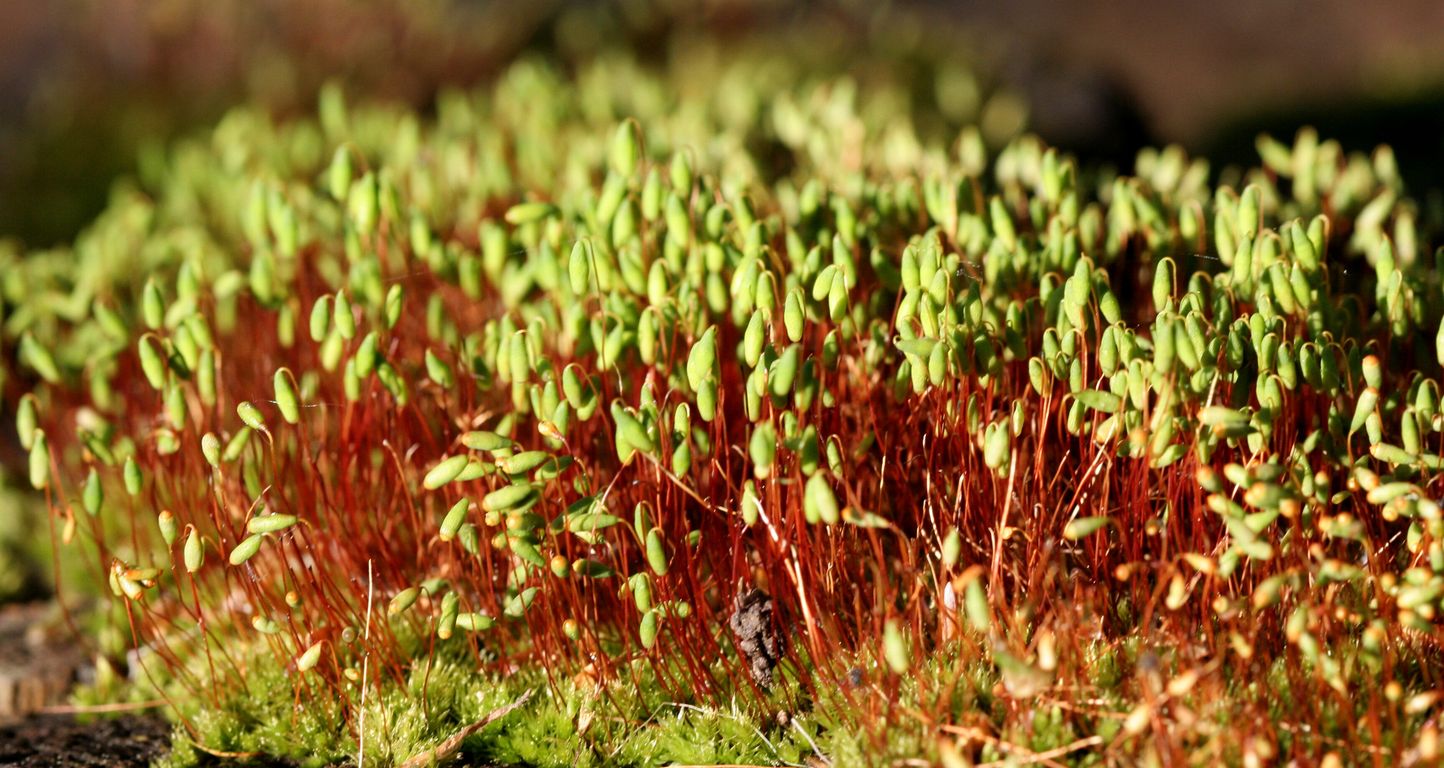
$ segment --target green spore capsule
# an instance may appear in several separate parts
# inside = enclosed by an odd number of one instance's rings
[[[296,525],[299,519],[294,515],[284,514],[269,514],[252,517],[247,524],[247,533],[256,534],[277,533],[282,532]]]
[[[124,485],[128,494],[132,496],[136,496],[141,492],[143,485],[143,476],[142,471],[138,464],[133,457],[127,457],[122,470]]]
[[[318,641],[310,646],[297,658],[296,665],[297,670],[303,673],[309,671],[317,666],[321,658],[321,654],[324,646],[324,641]]]
[[[458,477],[466,467],[468,463],[468,457],[464,455],[458,455],[445,458],[437,463],[423,478],[423,487],[428,490],[436,490],[450,483]]]
[[[300,419],[300,406],[298,392],[295,377],[289,369],[283,367],[276,371],[273,378],[274,391],[277,405],[283,419],[289,424],[298,424]]]
[[[239,417],[245,426],[256,431],[265,431],[265,425],[264,418],[259,409],[254,405],[247,401],[243,401],[236,406],[236,412]]]
[[[639,638],[644,649],[650,649],[655,646],[659,629],[660,619],[657,611],[655,608],[644,613],[639,626]]]
[[[99,514],[104,502],[104,492],[99,474],[96,469],[92,467],[88,471],[82,492],[82,507],[88,515],[93,517]]]
[[[257,533],[248,536],[232,549],[228,557],[229,563],[233,566],[239,566],[245,563],[257,554],[264,539],[264,535]]]
[[[187,526],[187,534],[183,549],[183,560],[186,571],[192,574],[200,570],[204,563],[204,544],[197,530],[191,526]]]
[[[518,227],[540,222],[553,216],[558,212],[557,206],[544,202],[525,202],[514,205],[505,212],[504,217],[506,222]]]
[[[832,488],[823,473],[818,473],[810,477],[806,485],[804,495],[804,511],[807,521],[811,523],[822,522],[829,525],[837,524],[841,518],[840,509]]]
[[[173,513],[168,510],[162,510],[157,516],[157,526],[160,532],[162,539],[168,547],[174,544],[178,534],[178,523]]]
[[[331,295],[322,295],[313,304],[309,319],[309,335],[313,342],[320,343],[326,338],[330,330],[333,311],[332,299]]]
[[[21,447],[27,451],[31,448],[39,429],[39,424],[37,400],[33,394],[28,393],[21,397],[16,406],[16,431]]]
[[[905,674],[911,666],[911,651],[910,644],[897,621],[890,619],[884,625],[883,641],[884,659],[891,670],[898,675]]]
[[[534,497],[536,490],[532,485],[518,484],[503,487],[487,494],[482,500],[482,510],[490,512],[501,512],[522,506],[527,503]]]
[[[44,432],[37,430],[32,437],[28,460],[29,480],[33,488],[37,490],[44,490],[49,487],[50,477],[50,458],[48,441]]]
[[[648,564],[657,575],[662,576],[667,575],[669,564],[669,559],[662,531],[656,526],[647,531],[645,539],[645,547]]]

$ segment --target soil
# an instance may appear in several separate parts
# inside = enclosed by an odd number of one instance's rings
[[[56,620],[55,606],[46,604],[35,603],[22,605],[0,605],[0,724],[24,716],[44,707],[60,703],[70,689],[82,660],[82,654]]]
[[[83,722],[69,716],[53,715],[33,715],[23,720],[0,728],[0,766],[22,768],[136,768],[146,766],[167,752],[171,727],[159,718],[134,715]]]

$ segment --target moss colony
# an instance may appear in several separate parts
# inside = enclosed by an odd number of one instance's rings
[[[315,118],[281,122],[241,109],[204,136],[147,157],[140,188],[124,188],[73,249],[9,256],[3,271],[7,342],[34,392],[15,403],[33,485],[45,492],[59,544],[110,591],[110,628],[98,632],[102,687],[127,648],[137,696],[163,692],[177,717],[177,765],[211,752],[412,765],[461,753],[512,764],[989,762],[1109,764],[1427,762],[1435,756],[1443,524],[1436,498],[1444,455],[1439,385],[1444,291],[1430,243],[1442,214],[1406,196],[1390,151],[1356,155],[1306,132],[1291,146],[1261,138],[1259,168],[1216,172],[1177,148],[1141,151],[1130,176],[1086,166],[1028,136],[1009,138],[1006,103],[984,112],[985,131],[915,131],[904,95],[745,63],[660,76],[609,60],[569,75],[521,62],[486,93],[445,95],[430,118],[325,92]],[[460,741],[454,734],[530,689],[524,709]]]

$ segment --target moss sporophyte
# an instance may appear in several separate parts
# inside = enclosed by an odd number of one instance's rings
[[[599,63],[570,77],[535,63],[517,64],[487,91],[443,96],[432,118],[326,95],[325,120],[237,109],[208,135],[171,146],[148,194],[120,194],[73,251],[39,252],[6,265],[7,359],[34,390],[14,406],[31,485],[43,492],[63,541],[114,594],[107,653],[130,649],[138,672],[176,705],[181,762],[198,749],[348,760],[361,740],[372,764],[405,764],[533,689],[534,699],[464,741],[494,760],[530,764],[828,759],[1044,762],[1422,760],[1435,756],[1438,608],[1444,589],[1440,367],[1444,344],[1439,211],[1406,194],[1387,149],[1359,155],[1304,131],[1292,145],[1261,138],[1262,166],[1218,172],[1176,147],[1143,151],[1126,174],[1082,166],[1031,136],[931,138],[849,81],[779,85],[742,62],[697,82]],[[260,735],[288,717],[297,740]]]

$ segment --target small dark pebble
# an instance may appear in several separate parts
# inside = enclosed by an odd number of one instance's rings
[[[774,602],[766,593],[755,589],[746,589],[737,596],[734,610],[729,619],[729,625],[736,638],[738,649],[748,664],[749,670],[755,682],[764,687],[771,686],[773,670],[781,660],[783,642],[773,623]]]

